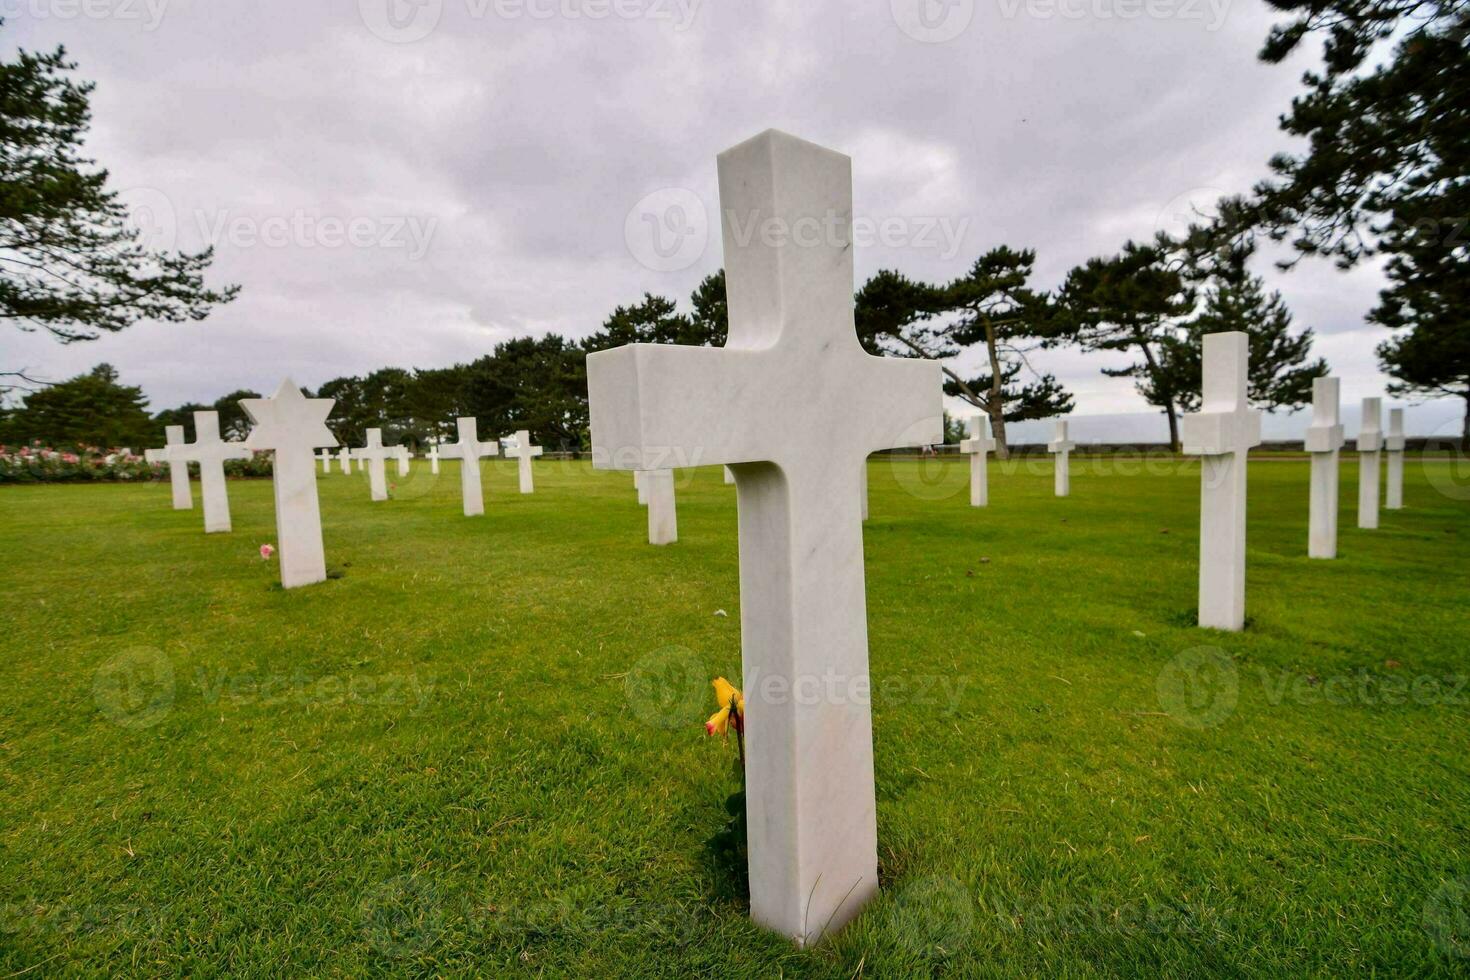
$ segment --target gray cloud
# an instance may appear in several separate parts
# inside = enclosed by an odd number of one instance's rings
[[[652,291],[681,298],[720,264],[718,227],[681,267],[659,272],[640,263],[624,239],[629,212],[644,195],[679,188],[716,218],[715,153],[771,125],[847,152],[854,158],[855,213],[876,223],[902,218],[908,234],[871,242],[856,254],[860,278],[886,266],[937,281],[960,273],[981,250],[998,243],[1037,248],[1040,285],[1053,286],[1073,264],[1143,236],[1221,192],[1240,192],[1265,174],[1265,160],[1286,144],[1274,122],[1294,94],[1302,65],[1262,66],[1254,56],[1272,18],[1257,0],[921,0],[894,0],[792,4],[682,0],[337,0],[324,4],[99,0],[88,17],[74,0],[7,0],[6,43],[40,49],[63,41],[98,88],[92,149],[122,187],[163,205],[181,247],[217,242],[216,280],[243,283],[242,297],[200,326],[145,325],[95,343],[62,347],[41,336],[6,336],[4,361],[55,378],[111,360],[160,407],[243,387],[268,388],[287,372],[306,385],[388,364],[429,367],[470,359],[517,333],[589,334],[612,307]],[[1382,392],[1371,349],[1382,333],[1361,323],[1380,283],[1375,269],[1344,275],[1323,264],[1282,275],[1260,266],[1322,340],[1320,348],[1345,380],[1345,399]],[[1079,412],[1101,414],[1143,409],[1129,382],[1100,377],[1101,359],[1058,350],[1035,359],[1079,392]],[[968,15],[962,31],[937,44],[910,35],[949,31]],[[949,233],[918,236],[923,222]]]

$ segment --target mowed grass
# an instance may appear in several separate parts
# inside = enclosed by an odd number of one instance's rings
[[[1048,461],[992,465],[990,507],[968,507],[966,462],[872,461],[867,578],[882,896],[836,938],[806,952],[754,926],[705,844],[724,824],[734,746],[703,736],[713,675],[740,676],[736,499],[714,466],[681,475],[678,544],[651,548],[629,474],[538,460],[535,495],[516,494],[513,463],[485,463],[486,515],[462,518],[454,464],[433,479],[421,460],[387,503],[370,503],[364,475],[319,477],[331,582],[284,592],[257,548],[275,539],[270,482],[231,482],[234,533],[204,536],[200,511],[171,511],[167,484],[0,488],[5,607],[0,663],[0,974],[207,975],[951,976],[1464,974],[1470,862],[1469,503],[1446,463],[1407,465],[1406,510],[1384,513],[1379,531],[1355,529],[1356,463],[1345,459],[1339,560],[1306,559],[1307,463],[1260,461],[1250,471],[1248,630],[1234,635],[1194,627],[1199,478],[1193,463],[1075,460],[1071,498],[1054,499]]]

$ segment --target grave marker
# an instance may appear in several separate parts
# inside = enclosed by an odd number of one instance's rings
[[[181,459],[176,462],[170,458],[176,447],[181,452],[186,445],[185,428],[181,425],[166,426],[166,447],[159,449],[145,449],[145,460],[151,463],[164,463],[168,465],[171,485],[172,507],[177,510],[192,509],[192,494],[187,461]]]
[[[1248,335],[1239,331],[1208,334],[1203,339],[1202,403],[1200,411],[1182,418],[1183,453],[1201,456],[1201,508],[1198,623],[1202,627],[1239,631],[1244,627],[1247,463],[1248,450],[1261,442],[1261,414],[1248,405]]]
[[[1387,461],[1386,489],[1384,507],[1393,510],[1403,509],[1403,469],[1406,440],[1404,432],[1404,408],[1390,408],[1389,413],[1389,427],[1383,446]]]
[[[1360,431],[1356,443],[1359,454],[1358,528],[1363,529],[1375,529],[1379,527],[1380,479],[1380,456],[1383,443],[1381,424],[1381,398],[1362,399]]]
[[[1068,497],[1070,490],[1070,479],[1069,462],[1070,452],[1076,444],[1068,439],[1068,420],[1059,419],[1054,422],[1054,438],[1048,445],[1048,451],[1056,456],[1054,471],[1054,492],[1056,497]]]
[[[484,513],[483,494],[479,458],[499,455],[499,441],[482,443],[477,440],[477,420],[473,417],[461,417],[456,420],[458,443],[444,445],[441,452],[444,458],[461,460],[460,472],[464,516],[478,516]]]
[[[988,454],[996,445],[990,431],[988,420],[983,416],[976,414],[970,419],[970,438],[963,440],[960,445],[960,451],[971,456],[970,502],[973,507],[983,507],[988,505],[988,474],[987,470]]]
[[[252,450],[274,450],[273,483],[277,533],[277,550],[282,586],[288,589],[325,581],[326,573],[317,484],[313,464],[313,449],[338,445],[326,423],[335,399],[307,399],[296,384],[287,377],[271,398],[243,399],[240,404],[254,425],[244,444]]]
[[[1343,427],[1340,421],[1339,379],[1332,377],[1317,377],[1313,383],[1313,417],[1305,438],[1305,448],[1311,455],[1311,474],[1309,524],[1309,557],[1323,559],[1336,558],[1339,499],[1339,454],[1344,441]]]
[[[223,464],[226,459],[249,459],[252,453],[243,443],[229,443],[222,440],[219,433],[218,411],[195,411],[195,442],[181,446],[169,445],[165,450],[169,461],[194,462],[199,465],[205,529],[205,533],[225,533],[232,530],[226,481]]]
[[[368,471],[370,483],[370,493],[372,501],[384,501],[388,499],[385,468],[385,459],[395,456],[397,448],[382,445],[380,428],[368,428],[365,433],[365,446],[352,450],[351,458],[358,460],[361,466]]]
[[[746,796],[751,914],[756,921],[805,945],[847,922],[877,891],[877,855],[860,494],[863,463],[872,451],[934,443],[942,439],[941,376],[936,362],[870,356],[859,345],[854,328],[851,161],[842,155],[772,129],[721,154],[718,167],[729,317],[728,343],[722,348],[635,344],[587,357],[594,463],[601,468],[660,469],[671,457],[729,464],[736,477],[740,565],[741,630],[746,703]],[[744,235],[739,228],[823,229],[812,234]],[[839,692],[822,697],[792,696],[822,686],[825,677]]]
[[[534,490],[531,462],[532,458],[542,455],[543,447],[532,445],[528,430],[519,430],[515,433],[516,447],[514,452],[507,451],[506,456],[515,456],[518,460],[519,492],[523,494],[531,494]]]

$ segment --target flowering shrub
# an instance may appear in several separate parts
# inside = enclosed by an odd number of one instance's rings
[[[82,446],[55,448],[37,443],[16,447],[0,445],[0,483],[94,482],[143,481],[167,479],[168,464],[151,464],[141,455],[125,449]],[[256,453],[249,459],[227,460],[223,466],[228,477],[262,477],[272,475],[272,457],[270,453]],[[197,467],[191,465],[191,474],[197,474]]]

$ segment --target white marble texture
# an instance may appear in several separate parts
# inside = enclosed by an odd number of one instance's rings
[[[1334,559],[1337,554],[1339,499],[1339,462],[1340,450],[1344,443],[1344,431],[1340,419],[1340,383],[1336,377],[1318,377],[1313,384],[1312,421],[1307,430],[1304,442],[1305,450],[1311,454],[1311,474],[1309,516],[1309,557],[1319,559]]]
[[[1203,339],[1202,405],[1199,412],[1183,416],[1181,433],[1184,454],[1201,456],[1201,514],[1199,576],[1199,626],[1234,631],[1244,628],[1245,608],[1247,460],[1249,449],[1261,443],[1261,413],[1248,406],[1248,335],[1239,331],[1208,334]]]
[[[526,430],[518,430],[515,434],[516,446],[514,450],[507,450],[506,455],[515,457],[518,461],[519,492],[523,494],[529,494],[534,492],[533,474],[531,463],[532,458],[542,455],[544,447],[531,445],[530,433]]]
[[[601,468],[658,470],[674,458],[729,465],[736,477],[740,566],[741,633],[747,716],[747,801],[751,913],[755,921],[805,945],[848,922],[877,891],[877,858],[860,493],[862,462],[873,451],[936,443],[942,440],[941,375],[937,362],[869,356],[858,343],[854,330],[851,161],[845,156],[773,130],[721,153],[718,166],[729,318],[728,344],[723,348],[636,344],[587,356],[594,461]],[[797,245],[795,237],[739,233],[732,214],[742,227],[826,228]],[[837,692],[812,698],[812,689]]]
[[[440,458],[439,443],[432,443],[425,457],[429,460],[432,475],[438,475],[440,472],[439,462]]]
[[[639,492],[646,495],[649,543],[653,545],[667,545],[677,541],[677,522],[674,472],[670,469],[643,471]]]
[[[365,432],[365,446],[351,450],[351,455],[369,474],[371,501],[384,501],[388,499],[385,466],[385,460],[396,456],[397,447],[383,446],[380,428],[367,428]]]
[[[335,447],[339,443],[325,424],[334,404],[334,399],[306,399],[297,385],[287,377],[271,398],[241,400],[240,404],[254,425],[244,444],[252,450],[274,450],[273,481],[277,534],[276,546],[282,586],[288,589],[325,581],[326,572],[317,482],[313,465],[313,450],[319,447]]]
[[[994,449],[995,443],[990,430],[989,421],[985,416],[977,414],[970,418],[970,437],[961,441],[960,452],[971,455],[970,490],[970,502],[972,507],[983,507],[988,505],[988,454]]]
[[[1406,441],[1404,426],[1404,408],[1390,408],[1389,413],[1389,424],[1387,434],[1384,439],[1383,448],[1387,461],[1384,507],[1391,510],[1403,509],[1403,470]]]
[[[331,463],[334,455],[326,449],[322,449],[316,456],[320,463],[324,474],[329,474],[331,470]]]
[[[151,463],[164,463],[169,467],[172,507],[176,510],[192,509],[192,493],[187,461],[174,462],[170,457],[172,451],[176,446],[181,452],[186,445],[185,428],[181,425],[166,426],[166,445],[162,448],[145,450],[145,460]]]
[[[444,445],[440,452],[443,458],[461,460],[461,485],[464,517],[477,516],[484,514],[483,492],[479,459],[496,456],[499,452],[499,441],[479,442],[477,431],[477,420],[473,417],[461,417],[456,420],[458,442]]]
[[[404,478],[410,474],[410,461],[414,458],[415,454],[406,446],[401,445],[396,447],[395,459],[397,467],[397,475]]]
[[[1362,399],[1360,430],[1356,442],[1359,458],[1358,528],[1363,529],[1377,529],[1379,524],[1380,486],[1380,465],[1383,440],[1380,398],[1372,397]]]
[[[640,505],[647,505],[648,501],[648,495],[647,488],[643,479],[643,471],[638,471],[634,470],[633,474],[637,500]]]
[[[193,413],[195,429],[195,442],[183,445],[171,444],[165,447],[166,458],[171,463],[178,462],[182,465],[193,462],[199,465],[205,533],[224,533],[232,530],[226,479],[223,464],[227,459],[248,459],[253,454],[243,443],[227,443],[220,438],[218,413],[214,411],[198,411]]]
[[[1056,497],[1068,497],[1070,492],[1070,453],[1077,445],[1068,438],[1070,424],[1064,419],[1059,419],[1054,421],[1054,432],[1052,441],[1048,445],[1048,451],[1055,455],[1054,474],[1054,492]]]
[[[733,485],[735,482],[735,477],[733,471],[727,466],[722,466],[724,483],[728,485]]]
[[[343,474],[349,474],[352,472],[351,451],[348,447],[343,447],[338,454],[338,460],[340,469]]]

